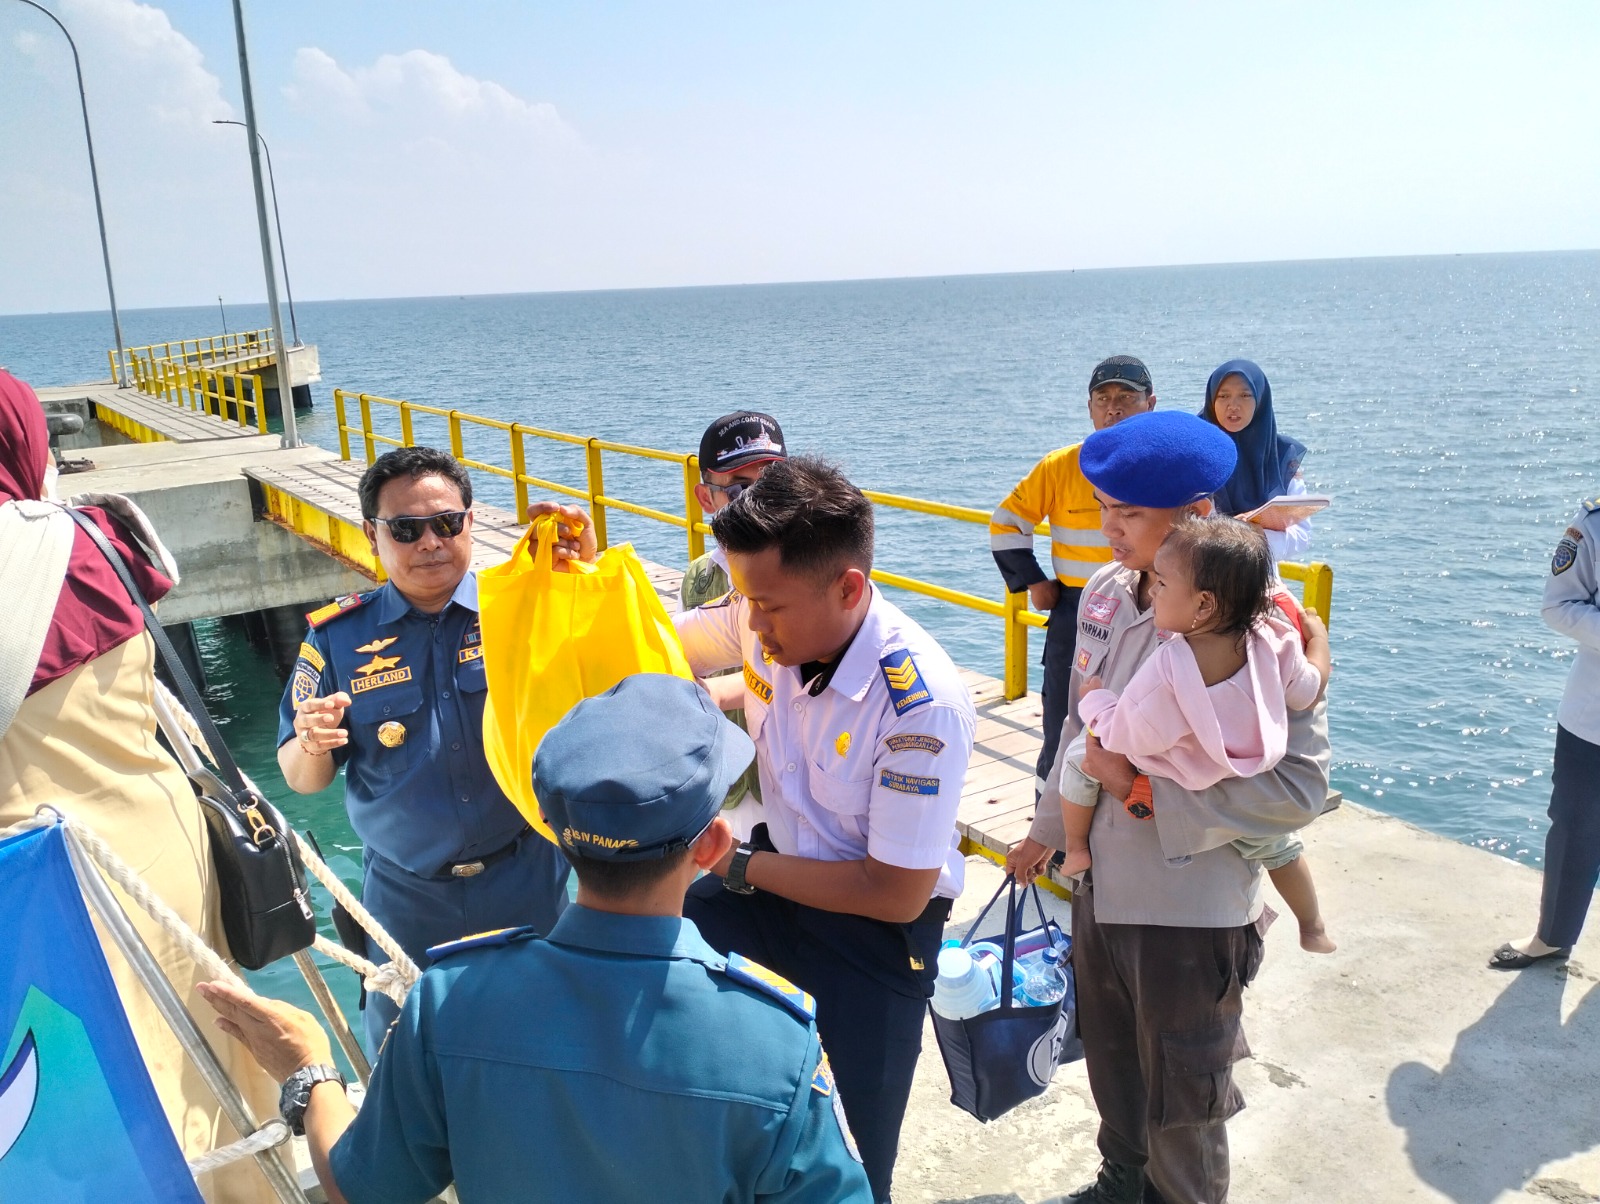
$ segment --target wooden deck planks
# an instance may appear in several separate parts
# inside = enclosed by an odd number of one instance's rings
[[[243,426],[216,416],[143,395],[135,390],[106,386],[89,390],[84,394],[94,407],[96,414],[113,427],[133,437],[130,427],[153,433],[161,439],[182,443],[257,436],[261,433],[254,425]]]

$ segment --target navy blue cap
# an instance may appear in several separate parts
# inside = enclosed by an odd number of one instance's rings
[[[722,715],[703,688],[689,680],[662,674],[637,674],[624,679],[609,691],[578,703],[541,741],[533,761],[533,785],[545,818],[564,848],[589,859],[622,861],[658,858],[688,845],[708,827],[732,786],[754,759],[755,747],[746,733]]]
[[[1188,413],[1158,410],[1129,416],[1111,427],[1090,434],[1080,447],[1079,466],[1086,479],[1110,498],[1128,505],[1167,509],[1184,506],[1214,493],[1229,481],[1238,458],[1234,441],[1219,427]]]

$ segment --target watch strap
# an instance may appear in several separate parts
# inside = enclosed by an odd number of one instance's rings
[[[752,894],[757,889],[746,881],[746,872],[749,860],[757,849],[748,843],[742,843],[736,849],[730,861],[729,868],[724,880],[724,888],[736,894]]]
[[[313,1064],[297,1070],[284,1081],[281,1089],[279,1107],[280,1115],[295,1136],[304,1136],[304,1116],[309,1104],[311,1093],[315,1086],[323,1082],[337,1081],[343,1089],[348,1083],[337,1067],[325,1064]]]

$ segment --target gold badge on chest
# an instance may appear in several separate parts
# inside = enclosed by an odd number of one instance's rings
[[[397,747],[404,743],[407,734],[405,726],[401,723],[396,721],[389,721],[380,725],[377,731],[378,740],[384,747],[391,748]]]

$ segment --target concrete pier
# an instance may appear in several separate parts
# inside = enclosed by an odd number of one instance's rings
[[[1572,1204],[1600,1200],[1600,933],[1593,924],[1567,965],[1545,963],[1512,975],[1486,968],[1487,956],[1500,941],[1530,933],[1539,911],[1540,874],[1524,866],[1426,832],[1387,816],[1348,803],[1304,832],[1330,931],[1341,947],[1327,957],[1301,952],[1290,917],[1269,932],[1265,965],[1246,995],[1246,1031],[1254,1056],[1235,1069],[1248,1106],[1230,1125],[1234,1201],[1501,1204],[1510,1201]],[[954,1108],[930,1024],[902,1139],[895,1198],[903,1204],[1031,1204],[1051,1200],[1091,1180],[1098,1164],[1096,1115],[1082,1062],[1062,1068],[1044,1096],[985,1126]],[[957,935],[1002,880],[998,868],[969,857],[967,886],[950,931]],[[1067,906],[1047,897],[1046,908],[1065,916]]]

